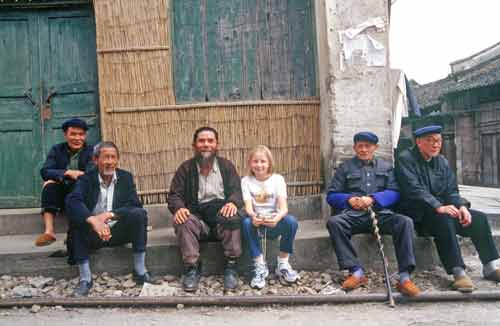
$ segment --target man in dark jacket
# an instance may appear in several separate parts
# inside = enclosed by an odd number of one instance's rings
[[[145,255],[147,239],[147,214],[138,198],[132,175],[128,172],[117,168],[119,157],[119,150],[113,142],[102,142],[95,147],[94,154],[94,159],[98,168],[79,178],[74,189],[66,198],[66,213],[70,220],[70,235],[71,243],[69,247],[71,258],[79,265],[80,281],[74,292],[74,296],[86,296],[92,286],[92,280],[89,263],[89,250],[132,242],[134,265],[134,281],[141,285],[152,280],[145,267]]]
[[[350,291],[368,282],[351,241],[351,235],[361,233],[371,233],[373,229],[372,222],[368,209],[372,208],[378,215],[378,224],[381,233],[392,234],[395,249],[398,263],[400,280],[397,287],[400,292],[409,296],[416,296],[421,292],[410,279],[410,274],[415,267],[414,244],[414,230],[412,220],[406,216],[394,213],[390,208],[396,204],[400,197],[398,188],[391,164],[374,156],[379,138],[371,132],[359,132],[354,137],[354,149],[356,156],[340,165],[336,171],[328,190],[327,201],[335,209],[336,215],[328,219],[327,226],[337,257],[340,269],[348,269],[350,273],[349,277],[343,282],[342,289]]]
[[[200,276],[199,247],[199,240],[214,238],[222,241],[226,261],[224,275],[224,286],[226,290],[236,289],[238,282],[236,270],[236,260],[241,254],[240,216],[237,210],[242,207],[241,180],[233,164],[228,160],[217,155],[218,145],[218,134],[216,130],[210,127],[201,127],[194,132],[193,143],[194,157],[182,163],[176,172],[171,184],[168,199],[168,206],[174,217],[174,226],[181,252],[184,265],[183,287],[185,291],[197,291]]]
[[[85,121],[75,118],[64,122],[62,126],[66,142],[54,145],[49,152],[46,160],[40,171],[42,179],[45,181],[43,186],[41,198],[42,214],[45,226],[45,230],[35,241],[36,246],[43,246],[51,244],[56,240],[54,228],[54,216],[63,209],[66,195],[71,191],[76,180],[92,167],[92,146],[85,144],[88,127]]]
[[[431,234],[434,239],[440,258],[448,274],[454,274],[454,281],[451,288],[464,292],[470,292],[474,290],[474,285],[465,272],[465,268],[456,234],[471,238],[483,265],[483,274],[485,278],[496,282],[500,281],[500,270],[496,268],[495,260],[499,257],[492,237],[487,217],[484,213],[474,210],[470,210],[470,203],[460,196],[455,176],[452,171],[447,161],[440,153],[442,143],[441,126],[432,125],[417,129],[414,133],[416,146],[402,152],[396,162],[396,176],[401,188],[402,197],[401,210],[414,219],[418,229]]]

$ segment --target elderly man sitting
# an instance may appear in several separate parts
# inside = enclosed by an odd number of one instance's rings
[[[392,234],[395,249],[399,268],[399,280],[397,287],[400,292],[409,296],[416,296],[421,292],[410,279],[410,274],[415,267],[414,244],[414,230],[412,220],[406,216],[394,213],[391,209],[399,200],[399,191],[391,164],[375,156],[375,152],[378,147],[378,137],[370,132],[360,132],[355,135],[353,148],[356,155],[342,164],[337,169],[329,187],[327,201],[338,213],[328,219],[327,226],[337,257],[338,263],[341,269],[348,269],[350,273],[349,277],[342,283],[342,288],[347,291],[352,290],[368,282],[351,241],[351,236],[357,233],[372,233],[372,222],[368,209],[372,208],[378,215],[378,223],[381,233]]]
[[[147,271],[145,265],[145,257],[147,238],[147,214],[138,198],[132,174],[124,170],[117,168],[119,159],[119,150],[113,142],[102,142],[95,147],[94,154],[97,169],[79,178],[74,190],[66,197],[66,212],[70,219],[70,226],[71,242],[69,246],[71,258],[79,265],[80,281],[74,292],[74,296],[86,296],[92,286],[92,280],[89,262],[89,250],[103,247],[120,245],[131,242],[133,250],[134,270],[134,280],[140,285],[151,281],[151,276]]]

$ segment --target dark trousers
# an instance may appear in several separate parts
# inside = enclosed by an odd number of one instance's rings
[[[350,269],[361,265],[351,241],[351,235],[362,233],[372,233],[373,229],[371,219],[368,213],[360,216],[352,216],[342,213],[329,218],[327,222],[327,228],[333,243],[340,269]],[[415,243],[414,245],[415,234],[412,219],[404,215],[393,213],[391,214],[380,214],[378,217],[378,225],[381,234],[392,234],[393,241],[400,273],[406,271],[411,272],[416,265],[414,251]]]
[[[70,260],[79,263],[89,259],[89,252],[103,247],[108,247],[126,244],[132,242],[133,253],[138,253],[145,252],[147,241],[147,226],[148,220],[146,211],[141,208],[132,208],[121,214],[117,223],[111,229],[112,238],[108,241],[102,241],[87,222],[77,227],[73,225],[70,226],[71,241],[70,248]]]
[[[205,240],[220,240],[224,249],[224,254],[226,258],[234,259],[239,257],[242,251],[241,246],[241,233],[240,228],[241,218],[239,213],[229,219],[224,218],[218,213],[224,204],[222,201],[215,200],[215,201],[203,204],[191,212],[192,213],[184,224],[175,224],[174,229],[180,248],[184,264],[190,265],[198,262],[200,254],[200,249],[199,242]]]
[[[64,201],[66,196],[72,189],[72,185],[64,183],[49,183],[42,189],[41,200],[42,214],[45,212],[49,212],[55,215],[63,210],[64,206]]]
[[[487,263],[500,257],[499,256],[493,240],[489,223],[486,215],[480,211],[474,210],[470,210],[472,217],[472,222],[470,226],[465,227],[460,224],[457,219],[449,216],[450,215],[437,214],[432,211],[428,210],[422,220],[422,225],[425,231],[434,237],[434,241],[436,245],[440,259],[447,273],[451,275],[453,267],[465,267],[456,235],[458,234],[462,236],[471,238],[474,245],[479,254],[479,258],[483,264]]]

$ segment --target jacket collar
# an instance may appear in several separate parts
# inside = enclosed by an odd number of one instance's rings
[[[376,167],[377,163],[377,159],[374,155],[374,157],[371,161],[367,162],[364,161],[359,159],[356,155],[355,157],[354,155],[353,160],[357,167],[361,168],[365,166],[367,166]]]

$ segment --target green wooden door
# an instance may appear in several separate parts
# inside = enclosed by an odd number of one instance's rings
[[[98,120],[97,116],[98,106],[95,35],[95,26],[92,13],[88,7],[83,9],[47,10],[4,10],[0,12],[0,94],[0,182],[0,208],[39,206],[41,181],[39,171],[48,150],[54,143],[64,140],[60,126],[65,119],[72,117],[80,117],[86,120],[91,127],[89,141],[96,142],[99,136]]]

